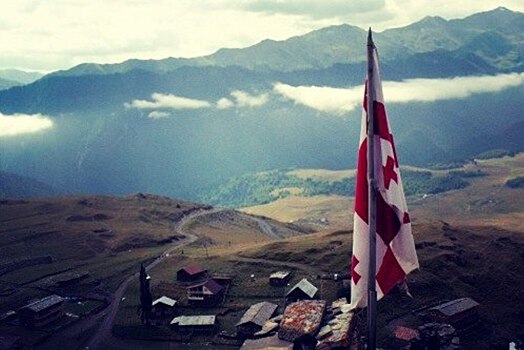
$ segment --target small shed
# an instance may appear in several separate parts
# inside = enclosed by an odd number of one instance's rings
[[[457,299],[432,307],[425,311],[425,316],[429,319],[436,322],[447,323],[457,326],[466,323],[470,323],[467,321],[478,317],[478,309],[479,303],[468,297],[467,297]]]
[[[218,303],[221,299],[224,292],[224,288],[213,279],[208,279],[207,281],[187,287],[187,297],[188,301],[192,303],[209,304],[213,304]]]
[[[198,265],[190,264],[192,265],[187,265],[183,267],[177,271],[177,281],[186,282],[194,282],[206,278],[207,274],[207,270]]]
[[[315,299],[319,289],[312,284],[305,278],[300,281],[287,292],[286,297],[289,303],[290,302],[301,300]]]
[[[288,282],[291,277],[291,272],[289,271],[279,271],[272,273],[269,278],[269,281],[270,285],[275,286],[285,286]]]
[[[163,318],[169,316],[169,317],[173,316],[175,308],[175,306],[177,302],[173,299],[166,296],[162,296],[152,302],[152,309],[153,315],[157,318]]]
[[[30,303],[19,310],[18,315],[22,324],[33,327],[42,327],[56,320],[64,315],[63,306],[65,300],[61,296],[55,295],[50,295],[46,297]]]
[[[170,323],[170,325],[179,331],[184,332],[213,332],[216,327],[216,315],[197,315],[195,316],[179,316],[174,318]]]
[[[263,327],[266,322],[272,317],[278,307],[278,305],[267,302],[261,302],[251,306],[244,314],[241,319],[236,325],[237,333],[238,333],[244,336],[251,336],[255,333],[260,331]]]

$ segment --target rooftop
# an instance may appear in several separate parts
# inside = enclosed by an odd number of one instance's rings
[[[447,316],[452,316],[467,310],[477,307],[479,303],[472,299],[468,297],[464,297],[447,302],[431,308],[427,311],[435,310]]]
[[[272,273],[269,278],[285,279],[286,278],[290,275],[290,271],[278,271],[273,273]]]
[[[60,296],[54,294],[28,304],[22,308],[30,310],[34,312],[38,312],[55,305],[63,302],[64,300],[65,299]]]
[[[326,306],[326,302],[322,300],[302,300],[288,305],[285,310],[282,319],[280,323],[279,338],[288,341],[294,341],[304,335],[314,335],[320,328]]]
[[[200,315],[198,316],[179,316],[174,318],[170,323],[171,325],[188,326],[200,326],[213,325],[215,324],[216,316],[214,315]]]
[[[183,267],[179,270],[178,271],[184,270],[182,271],[184,271],[190,275],[195,275],[204,272],[208,271],[202,268],[202,267],[198,265],[191,264]]]
[[[248,309],[241,319],[237,324],[237,326],[250,322],[251,322],[262,327],[271,317],[277,308],[278,306],[274,304],[267,302],[262,302],[253,305]]]
[[[166,296],[163,296],[159,298],[152,302],[152,306],[154,306],[158,304],[164,304],[168,306],[172,307],[176,304],[176,300],[170,298]]]
[[[300,281],[287,292],[286,296],[287,296],[293,292],[294,290],[299,289],[301,290],[312,299],[314,297],[318,290],[319,289],[312,284],[305,278]]]
[[[214,280],[212,279],[208,279],[207,281],[187,287],[187,289],[190,289],[200,287],[202,286],[208,289],[211,293],[216,294],[217,294],[224,288]]]
[[[393,333],[395,337],[396,338],[401,340],[408,341],[408,342],[418,337],[419,335],[419,331],[415,329],[407,327],[402,326],[398,326],[394,328]]]
[[[242,346],[240,350],[265,350],[269,349],[274,350],[292,350],[294,344],[291,342],[289,342],[279,339],[277,335],[274,336],[261,338],[259,339],[247,339]]]

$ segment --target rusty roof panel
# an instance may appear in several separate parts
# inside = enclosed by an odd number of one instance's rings
[[[320,328],[322,319],[326,308],[326,302],[322,300],[303,300],[288,305],[285,309],[278,334],[279,338],[288,341],[294,341],[304,335],[309,335],[314,336]]]

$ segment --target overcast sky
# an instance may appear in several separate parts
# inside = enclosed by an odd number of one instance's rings
[[[281,40],[329,25],[346,23],[365,28],[371,26],[377,31],[406,25],[429,15],[437,15],[448,19],[457,18],[503,6],[515,11],[524,12],[524,0],[286,0],[44,0],[2,0],[0,8],[0,69],[15,68],[48,72],[59,69],[66,69],[83,62],[109,63],[120,62],[130,58],[157,59],[168,57],[191,57],[210,54],[222,47],[247,47],[267,38]]]

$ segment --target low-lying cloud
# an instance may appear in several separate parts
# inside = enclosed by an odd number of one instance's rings
[[[492,76],[459,77],[444,79],[409,79],[401,81],[383,81],[384,99],[388,103],[431,102],[442,100],[466,98],[476,94],[500,92],[505,89],[524,85],[524,73],[511,73]],[[274,83],[273,92],[296,103],[324,112],[336,114],[341,114],[355,109],[361,105],[364,91],[363,85],[350,88],[337,88],[322,86],[293,86],[281,83]]]
[[[153,111],[148,114],[148,118],[155,119],[160,119],[169,117],[171,114],[167,112],[159,111]]]
[[[410,79],[399,82],[384,82],[383,87],[386,101],[402,103],[414,101],[429,102],[448,99],[457,99],[469,97],[476,94],[498,92],[508,88],[519,86],[524,84],[524,73],[511,73],[492,76],[482,76],[458,77],[447,79]]]
[[[223,109],[236,108],[245,108],[258,107],[263,105],[269,101],[269,93],[263,93],[256,95],[240,90],[233,90],[228,97],[223,97],[214,103],[209,101],[178,96],[173,94],[152,93],[150,100],[136,99],[128,103],[124,104],[126,108],[131,108],[145,110],[152,110],[147,116],[152,119],[160,119],[169,117],[172,115],[168,110],[196,109],[209,108]]]
[[[239,90],[231,91],[231,95],[235,100],[235,105],[239,107],[256,107],[261,106],[268,102],[269,99],[268,94],[264,93],[259,95],[252,95],[244,91]]]
[[[182,97],[171,94],[153,93],[151,96],[151,100],[140,100],[138,99],[126,104],[126,107],[130,108],[145,109],[173,109],[177,110],[186,109],[194,109],[207,108],[212,107],[210,103],[204,100],[195,99],[184,97]]]
[[[10,137],[19,135],[36,133],[53,127],[53,121],[47,116],[40,114],[35,114],[31,115],[23,114],[5,115],[0,112],[0,137]]]
[[[355,87],[347,89],[341,88],[336,88],[324,86],[293,86],[281,83],[275,83],[273,90],[275,93],[295,102],[295,104],[299,104],[321,111],[330,113],[339,114],[355,109],[362,99],[363,93],[362,86]]]

